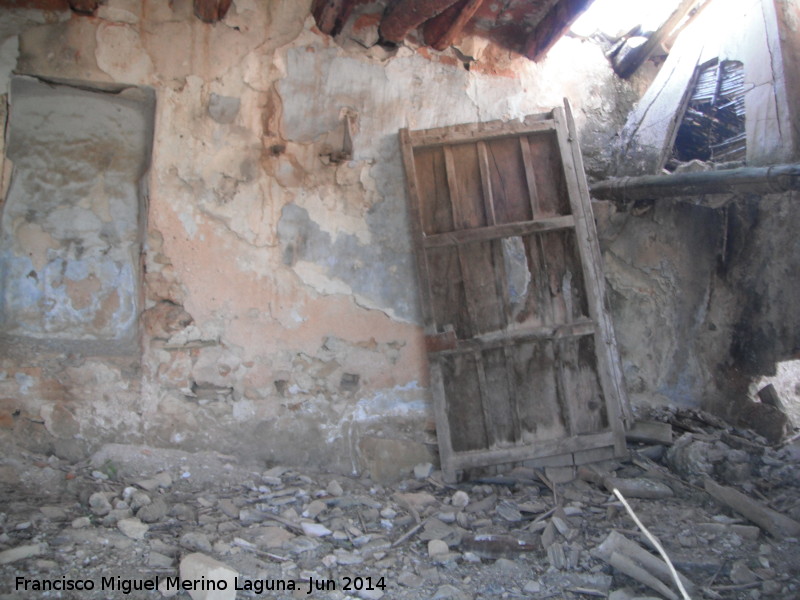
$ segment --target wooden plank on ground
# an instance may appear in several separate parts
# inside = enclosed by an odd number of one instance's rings
[[[704,482],[705,490],[716,500],[742,515],[778,539],[789,537],[800,537],[800,523],[750,498],[736,489],[720,485],[708,478]]]

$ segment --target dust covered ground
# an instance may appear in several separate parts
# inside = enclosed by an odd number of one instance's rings
[[[223,455],[117,445],[107,446],[84,463],[70,464],[57,458],[9,451],[0,465],[0,598],[205,598],[430,599],[479,600],[499,598],[681,598],[670,576],[656,574],[641,553],[655,555],[620,501],[609,490],[611,479],[628,492],[631,508],[659,540],[686,583],[690,598],[779,599],[800,597],[800,554],[794,525],[800,518],[800,444],[793,442],[771,447],[749,431],[730,428],[697,412],[664,411],[655,418],[673,424],[673,445],[631,445],[631,460],[596,464],[567,482],[569,471],[520,467],[502,474],[478,476],[457,485],[446,485],[429,465],[421,465],[405,480],[386,486],[364,478],[310,472],[278,465],[246,467]],[[771,534],[716,500],[704,490],[707,478],[736,490],[787,519]],[[652,588],[619,569],[622,554],[656,578]],[[622,535],[632,543],[614,553],[606,547]]]

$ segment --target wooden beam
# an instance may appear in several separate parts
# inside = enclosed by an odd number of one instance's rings
[[[430,248],[463,245],[463,244],[484,242],[496,239],[518,236],[525,236],[535,233],[555,231],[574,227],[575,223],[573,215],[566,215],[535,220],[495,225],[473,229],[465,229],[427,236],[423,240],[424,248]]]
[[[695,6],[698,0],[683,0],[681,3],[664,23],[648,39],[645,43],[632,51],[621,61],[614,65],[615,72],[622,78],[627,78],[634,74],[638,69],[650,56],[653,52],[669,35]]]
[[[598,182],[590,187],[591,194],[596,199],[628,202],[661,198],[742,192],[757,193],[778,193],[787,191],[800,190],[800,163],[764,167],[744,167],[735,169],[674,174],[616,178]]]
[[[426,21],[436,16],[457,2],[457,0],[399,0],[389,11],[382,21],[379,29],[381,37],[385,42],[400,43],[413,30]]]
[[[425,43],[439,51],[443,51],[453,43],[480,7],[484,0],[459,0],[458,2],[424,24],[423,34]]]
[[[352,12],[355,3],[354,0],[314,0],[311,10],[318,28],[324,33],[333,36],[337,35],[341,30]]]
[[[100,0],[69,0],[70,9],[74,12],[86,15],[93,15],[97,9]]]
[[[786,537],[800,537],[800,523],[750,498],[736,489],[720,485],[712,480],[707,478],[704,483],[705,490],[716,500],[742,515],[778,539]]]
[[[533,61],[537,61],[544,57],[549,50],[570,27],[577,17],[585,11],[594,0],[561,0],[554,5],[539,22],[531,33],[524,47],[523,54]]]
[[[232,3],[232,0],[194,0],[194,13],[197,18],[206,23],[214,23],[223,19],[227,13]]]

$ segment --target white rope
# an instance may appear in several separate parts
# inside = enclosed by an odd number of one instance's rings
[[[676,570],[661,544],[647,529],[635,514],[633,510],[618,489],[614,488],[613,491],[614,495],[620,500],[635,523],[642,531],[647,538],[657,550],[667,565],[671,575],[677,586],[684,600],[691,600],[690,596],[688,595]]]

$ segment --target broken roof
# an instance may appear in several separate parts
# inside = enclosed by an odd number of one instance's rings
[[[488,39],[500,46],[534,60],[542,58],[554,43],[565,33],[576,18],[592,4],[593,0],[383,0],[372,3],[386,7],[380,17],[379,32],[383,42],[399,44],[408,36],[417,33],[421,43],[442,51],[461,35],[477,35]],[[365,0],[314,0],[312,10],[318,26],[325,33],[336,36],[348,21],[356,5],[365,4]]]

